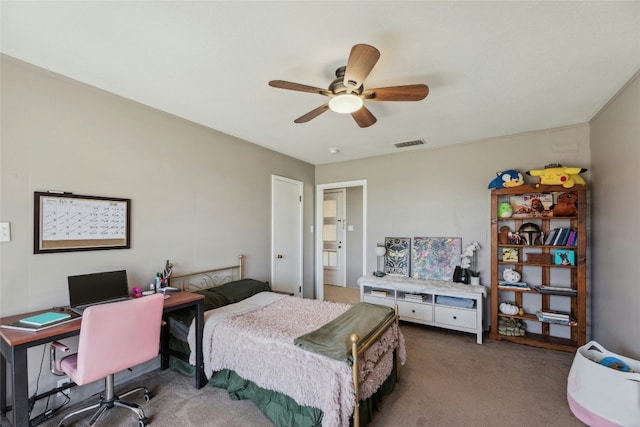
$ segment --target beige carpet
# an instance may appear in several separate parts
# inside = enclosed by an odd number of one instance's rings
[[[330,285],[324,284],[324,301],[340,302],[352,304],[359,302],[360,298],[360,292],[359,288],[339,287],[341,286]]]
[[[401,327],[406,338],[408,360],[401,372],[402,377],[393,394],[387,397],[372,423],[371,427],[452,426],[516,426],[523,427],[556,426],[569,427],[582,425],[571,413],[566,402],[566,380],[573,358],[573,354],[540,349],[511,343],[485,340],[483,345],[476,344],[474,335],[402,323]],[[147,384],[157,396],[147,403],[137,398],[152,422],[150,426],[163,427],[218,426],[257,427],[272,425],[251,402],[245,401],[231,401],[224,390],[206,387],[197,391],[192,385],[192,381],[168,370],[151,373],[134,381],[134,385]],[[103,426],[136,426],[135,418],[127,411],[115,408],[98,423]],[[53,427],[59,415],[41,425]],[[87,425],[77,422],[66,425]],[[129,389],[123,385],[116,390]]]

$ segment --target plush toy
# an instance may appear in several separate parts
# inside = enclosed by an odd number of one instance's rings
[[[572,188],[575,184],[584,185],[585,183],[584,179],[578,175],[588,170],[587,169],[575,167],[567,167],[557,164],[551,164],[540,170],[530,170],[525,173],[531,176],[539,177],[539,184],[546,185],[561,185],[566,188]]]
[[[511,217],[513,213],[513,209],[510,203],[504,202],[499,204],[498,209],[498,217],[501,218],[507,218]]]
[[[497,172],[496,177],[488,184],[488,189],[496,189],[514,187],[519,186],[524,184],[523,175],[517,170],[511,169],[513,170],[509,170]]]
[[[131,291],[131,295],[133,298],[137,298],[142,297],[142,291],[141,287],[134,287]]]
[[[509,236],[511,233],[510,228],[507,226],[502,226],[500,229],[500,234],[499,232],[498,239],[499,243],[504,244],[508,244],[509,242]]]
[[[553,210],[554,216],[575,216],[577,213],[577,194],[574,192],[566,192],[558,195]]]

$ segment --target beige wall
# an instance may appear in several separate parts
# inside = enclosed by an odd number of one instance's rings
[[[594,338],[608,349],[640,360],[640,286],[637,276],[640,253],[638,246],[640,239],[640,201],[637,181],[640,152],[640,78],[638,74],[624,90],[591,122],[591,141],[593,180],[592,189],[593,211],[593,284],[592,289]]]
[[[313,237],[309,230],[313,222],[314,169],[311,165],[82,84],[7,57],[1,56],[1,78],[0,221],[11,222],[12,241],[0,243],[0,312],[2,316],[68,304],[67,275],[121,269],[127,269],[130,287],[147,285],[168,258],[174,263],[176,273],[235,264],[240,253],[246,256],[246,276],[270,281],[271,203],[271,174],[304,181],[304,296],[313,296]],[[86,195],[132,198],[132,249],[33,255],[33,192],[54,189]],[[37,348],[29,352],[30,371],[37,372],[43,349]],[[42,391],[56,382],[45,370],[39,382]],[[35,390],[34,374],[29,389]]]
[[[452,146],[446,148],[415,150],[392,155],[320,166],[316,166],[316,184],[367,179],[368,203],[368,222],[367,239],[371,247],[371,256],[367,258],[367,271],[374,271],[376,267],[373,253],[375,242],[383,242],[385,237],[444,236],[463,237],[463,246],[472,241],[479,241],[482,247],[479,254],[481,269],[484,277],[490,266],[489,241],[489,191],[487,185],[499,170],[514,168],[523,171],[535,168],[540,168],[549,163],[562,163],[589,168],[589,125],[583,125],[565,128]],[[535,182],[532,177],[525,176],[526,182]],[[589,172],[582,175],[589,181]]]
[[[1,245],[1,273],[0,310],[6,315],[68,303],[66,279],[68,275],[124,268],[128,270],[130,286],[147,284],[168,258],[174,263],[176,273],[233,264],[239,254],[245,255],[247,276],[270,281],[270,191],[271,173],[305,182],[304,246],[305,250],[305,295],[313,295],[313,244],[311,232],[315,167],[311,165],[82,84],[2,56],[2,124],[1,221],[11,221],[13,241]],[[132,198],[132,249],[33,255],[33,191],[67,190],[76,194]]]
[[[490,221],[488,184],[498,171],[508,169],[526,170],[540,168],[549,163],[561,163],[573,166],[590,168],[589,124],[451,146],[446,148],[415,150],[392,155],[320,166],[316,166],[316,184],[359,180],[367,180],[368,226],[366,240],[371,248],[367,261],[366,271],[376,270],[375,242],[383,242],[385,237],[412,237],[419,236],[462,237],[464,246],[469,242],[478,241],[482,248],[479,252],[479,263],[482,283],[487,284],[489,280],[490,262]],[[583,175],[589,183],[591,174],[587,172]],[[489,323],[489,317],[485,313],[485,329]],[[527,182],[534,182],[534,178],[526,176]]]

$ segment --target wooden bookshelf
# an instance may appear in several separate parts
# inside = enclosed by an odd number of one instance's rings
[[[580,346],[586,344],[587,328],[587,294],[586,290],[587,258],[587,185],[577,185],[569,189],[558,186],[538,185],[523,185],[518,187],[491,190],[491,233],[492,237],[491,288],[491,323],[490,338],[494,340],[506,340],[523,344],[557,350],[574,351]],[[540,214],[522,215],[505,218],[498,218],[498,206],[504,202],[510,202],[511,196],[521,196],[531,194],[551,194],[555,200],[558,195],[566,192],[575,192],[577,197],[577,215],[560,217]],[[578,233],[575,245],[525,244],[502,243],[498,240],[500,227],[507,226],[514,232],[527,223],[534,223],[546,237],[554,228],[565,227]],[[553,324],[538,320],[535,311],[541,309],[559,309],[564,310],[578,323],[574,326]],[[530,286],[532,290],[510,289],[499,288],[498,283],[505,268],[514,269],[522,275],[522,280]],[[520,319],[525,322],[526,331],[524,336],[510,336],[498,334],[499,317],[506,317]],[[513,302],[519,307],[524,307],[524,315],[507,315],[499,312],[499,304],[505,301]],[[555,251],[568,250],[573,251],[574,259],[573,265],[559,265],[554,262]],[[502,262],[502,248],[518,248],[518,262]],[[575,290],[575,294],[547,292],[540,292],[534,288],[541,285],[552,286]],[[549,262],[527,262],[527,253],[548,255]]]

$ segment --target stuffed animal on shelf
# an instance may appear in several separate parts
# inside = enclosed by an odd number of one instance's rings
[[[500,234],[499,232],[498,239],[499,243],[504,244],[508,244],[509,242],[509,237],[511,233],[510,227],[506,226],[502,226],[500,229]]]
[[[554,216],[573,216],[577,215],[577,194],[574,192],[566,192],[558,195],[553,210]]]
[[[513,214],[513,209],[510,203],[504,202],[498,206],[498,217],[501,218],[508,218],[512,216]]]
[[[509,170],[497,172],[496,177],[488,184],[488,189],[494,189],[507,188],[519,186],[524,184],[524,179],[522,174],[518,170],[513,169]]]
[[[582,185],[586,184],[584,180],[579,174],[588,170],[584,168],[574,167],[567,167],[557,164],[548,164],[544,169],[538,170],[530,170],[526,172],[529,176],[539,177],[539,184],[544,185],[561,185],[565,188],[571,188],[577,184]]]

